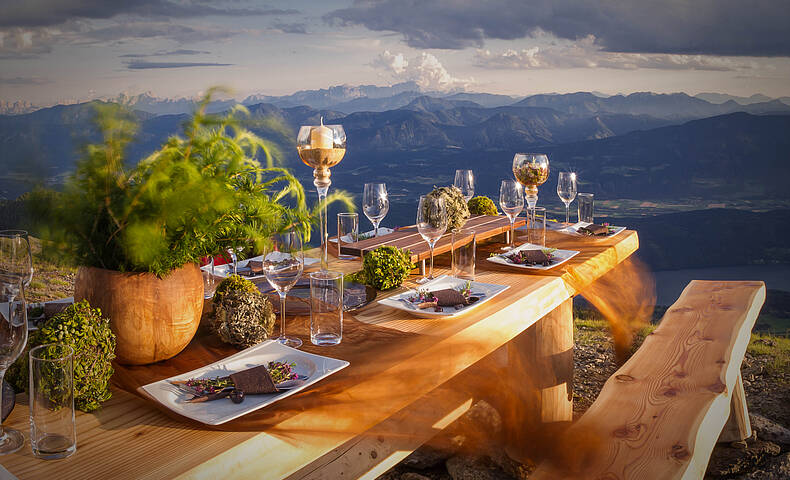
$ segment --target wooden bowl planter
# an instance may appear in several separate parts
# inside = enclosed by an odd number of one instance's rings
[[[183,350],[192,339],[200,322],[203,305],[203,284],[201,272],[197,265],[189,264],[161,278],[151,273],[126,273],[90,267],[80,267],[75,284],[75,301],[87,299],[92,306],[100,308],[104,316],[110,319],[111,327],[117,338],[116,361],[128,365],[144,365],[171,358]]]

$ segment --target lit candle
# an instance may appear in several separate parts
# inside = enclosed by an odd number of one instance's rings
[[[321,125],[317,127],[313,127],[311,131],[311,148],[315,149],[319,148],[330,149],[334,147],[334,135],[332,129],[323,125],[323,119],[321,116]]]

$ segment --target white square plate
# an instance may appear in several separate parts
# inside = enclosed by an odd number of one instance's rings
[[[214,266],[214,275],[218,277],[225,278],[233,274],[233,262],[228,262],[230,263]],[[246,267],[249,261],[263,261],[263,255],[258,256],[243,260],[239,260],[237,263],[237,269],[244,268]],[[318,258],[304,257],[304,263],[305,267],[321,262]],[[242,275],[242,277],[251,280],[265,278],[264,274],[252,276]],[[200,269],[207,272],[211,270],[211,265],[205,265]]]
[[[144,386],[143,389],[158,401],[178,414],[209,425],[218,425],[264,407],[307,388],[324,378],[348,366],[350,362],[312,354],[285,346],[274,340],[268,340],[219,361],[192,371]],[[296,363],[294,370],[301,376],[307,377],[306,382],[292,389],[271,394],[247,395],[242,403],[236,404],[227,398],[204,402],[190,403],[185,401],[192,397],[170,384],[168,380],[185,380],[191,378],[210,378],[229,375],[233,373],[266,364],[271,361],[290,362]]]
[[[491,299],[509,288],[508,286],[471,281],[471,292],[473,296],[481,296],[480,300],[457,310],[453,307],[443,307],[440,313],[431,308],[420,310],[407,299],[416,295],[416,290],[412,290],[377,301],[381,304],[405,311],[413,315],[424,318],[453,317],[466,313]],[[423,285],[418,289],[437,290],[449,288],[460,288],[468,281],[445,275],[443,275]]]
[[[395,231],[394,229],[386,227],[379,227],[379,236],[387,235]],[[359,241],[368,239],[373,237],[375,230],[370,230],[361,234],[358,236],[363,237]],[[349,235],[344,235],[346,236],[342,237],[343,243],[352,243]],[[337,238],[336,236],[329,239],[330,242],[337,243]]]
[[[528,243],[526,243],[513,249],[488,258],[487,260],[499,264],[517,268],[537,270],[549,270],[558,266],[566,262],[580,253],[579,251],[556,249],[552,249]],[[549,266],[537,265],[534,266],[512,263],[505,257],[519,251],[530,250],[554,250],[551,252],[553,259]]]
[[[577,222],[577,223],[564,228],[558,231],[564,233],[583,237],[596,238],[607,238],[612,237],[626,230],[626,227],[618,226],[609,226],[609,234],[602,236],[590,236],[579,232],[579,229],[588,226],[592,224],[588,222]]]

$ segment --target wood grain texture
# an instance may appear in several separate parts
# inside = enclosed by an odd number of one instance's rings
[[[342,254],[360,256],[381,246],[387,245],[409,250],[412,255],[411,260],[415,263],[430,257],[430,249],[427,243],[418,232],[416,226],[401,227],[392,233],[348,244],[343,244],[340,249]],[[506,216],[494,216],[478,215],[470,218],[463,228],[475,231],[478,241],[482,241],[509,231],[510,223]],[[433,254],[438,255],[452,250],[451,232],[447,231],[436,243]],[[516,228],[525,224],[525,217],[518,217],[514,224]]]
[[[627,363],[610,377],[595,402],[583,416],[564,436],[564,450],[568,456],[544,463],[531,478],[540,479],[569,478],[644,479],[697,479],[703,477],[713,447],[729,415],[731,400],[752,328],[765,298],[765,285],[761,282],[718,282],[692,281],[665,315],[661,323]]]
[[[417,408],[431,393],[504,345],[576,294],[584,282],[568,283],[564,276],[579,270],[589,282],[605,274],[635,251],[639,241],[636,232],[627,232],[601,243],[572,243],[584,252],[548,274],[532,275],[521,270],[499,270],[481,254],[477,266],[478,280],[512,286],[498,297],[461,317],[439,321],[418,319],[403,312],[372,304],[348,316],[348,325],[357,324],[339,346],[319,348],[309,344],[307,317],[289,317],[287,329],[307,341],[304,350],[352,361],[350,366],[308,390],[227,424],[223,432],[166,414],[139,396],[115,388],[113,399],[94,414],[77,414],[78,446],[75,456],[54,463],[33,459],[29,448],[3,458],[3,465],[20,479],[53,478],[60,480],[91,478],[147,479],[154,478],[298,478],[320,470],[320,465],[343,464],[344,446],[360,448],[373,438],[378,453],[375,459],[368,455],[359,460],[372,468],[391,454],[415,447],[425,430],[414,430],[414,437],[408,441],[398,440],[399,422],[386,422],[402,413],[408,418],[433,426],[432,418],[457,407],[451,395],[438,396],[448,402]],[[182,355],[156,365],[162,379],[200,366],[180,364],[179,359],[189,354],[195,363],[208,364],[228,353],[222,347],[198,343],[198,337]],[[25,406],[12,411],[8,425],[26,432],[29,426]],[[330,270],[353,271],[360,263],[330,259]],[[143,374],[148,367],[128,367],[128,371]],[[389,443],[398,448],[387,451]]]
[[[116,361],[121,364],[138,365],[149,364],[171,358],[183,350],[192,339],[200,322],[203,305],[203,284],[201,272],[197,265],[190,263],[162,278],[150,273],[126,273],[96,268],[81,267],[76,275],[74,296],[76,301],[87,299],[92,306],[100,308],[104,316],[110,319],[110,325],[117,338]]]

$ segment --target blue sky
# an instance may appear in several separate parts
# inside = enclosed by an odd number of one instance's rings
[[[695,1],[617,0],[496,0],[492,1],[448,0],[271,1],[145,0],[125,2],[90,0],[0,0],[0,101],[25,100],[39,105],[149,91],[158,96],[193,96],[213,85],[230,86],[239,98],[252,93],[281,94],[342,84],[389,84],[413,79],[427,90],[464,90],[521,95],[545,92],[598,91],[609,93],[642,91],[698,93],[711,90],[746,96],[759,92],[774,96],[790,95],[790,15],[786,0],[699,0]]]

